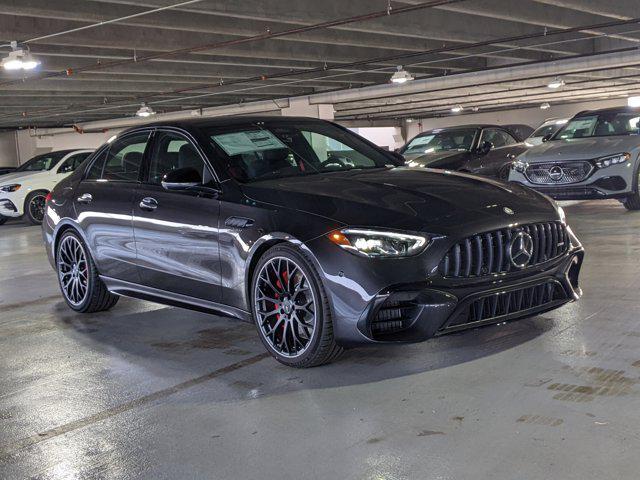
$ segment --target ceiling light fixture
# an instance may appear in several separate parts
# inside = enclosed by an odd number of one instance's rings
[[[629,107],[640,107],[640,96],[632,96],[627,98],[627,103]]]
[[[414,80],[414,78],[410,73],[403,69],[402,65],[399,65],[396,72],[392,75],[390,81],[396,84],[403,84],[409,81]]]
[[[5,70],[32,70],[39,66],[41,62],[34,58],[30,51],[21,47],[19,47],[16,41],[12,41],[9,46],[13,49],[7,56],[2,59],[1,64]]]
[[[563,87],[565,84],[564,80],[558,77],[557,76],[555,79],[550,82],[547,86],[552,89],[557,89]]]
[[[137,116],[142,117],[148,117],[152,115],[155,115],[156,113],[152,108],[146,105],[146,103],[142,103],[141,107],[140,108],[136,113]]]
[[[550,104],[547,102],[545,102],[540,105],[540,109],[545,110],[550,108]]]
[[[459,112],[463,111],[464,108],[460,105],[457,105],[451,108],[451,112],[455,113],[459,113]]]

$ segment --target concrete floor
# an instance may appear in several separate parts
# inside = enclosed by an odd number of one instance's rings
[[[585,294],[580,302],[533,319],[470,331],[414,345],[353,350],[333,365],[301,371],[284,367],[266,357],[252,325],[124,298],[112,312],[90,316],[76,315],[64,305],[41,245],[40,229],[12,221],[0,229],[0,478],[73,479],[77,478],[354,479],[637,479],[640,466],[640,310],[639,285],[640,213],[628,213],[616,202],[587,202],[567,208],[568,218],[588,249],[581,281]]]

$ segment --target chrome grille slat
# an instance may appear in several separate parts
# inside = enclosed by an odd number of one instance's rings
[[[545,222],[506,228],[474,235],[461,240],[451,247],[440,263],[439,272],[443,277],[452,278],[472,278],[495,274],[509,273],[517,270],[509,258],[508,251],[511,240],[518,232],[522,231],[530,235],[533,241],[533,254],[526,268],[548,261],[564,254],[569,248],[568,234],[564,225],[559,222]]]

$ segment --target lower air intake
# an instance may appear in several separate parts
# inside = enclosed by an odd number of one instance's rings
[[[567,299],[566,291],[557,281],[549,281],[540,284],[520,289],[497,293],[481,297],[473,301],[462,314],[446,327],[447,330],[464,326],[472,326],[473,324],[499,322],[525,313],[529,311],[542,310],[546,307]]]

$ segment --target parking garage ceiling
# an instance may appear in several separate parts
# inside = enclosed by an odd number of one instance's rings
[[[591,60],[613,52],[632,52],[640,46],[640,15],[636,0],[605,2],[598,0],[438,0],[434,1],[340,0],[302,0],[194,1],[162,0],[137,1],[117,0],[0,0],[0,44],[18,40],[42,63],[35,72],[0,72],[0,127],[59,126],[133,115],[143,101],[159,112],[196,109],[313,94],[386,84],[398,65],[403,65],[417,80],[510,69],[556,61],[584,59],[584,67],[562,76],[565,86],[556,90],[546,87],[554,76],[511,76],[471,86],[422,90],[412,95],[395,95],[391,86],[388,95],[367,98],[367,88],[359,99],[333,103],[337,120],[388,120],[449,115],[452,105],[462,105],[466,111],[488,111],[538,105],[544,102],[565,103],[639,94],[640,62],[630,57],[629,63],[609,68]]]

